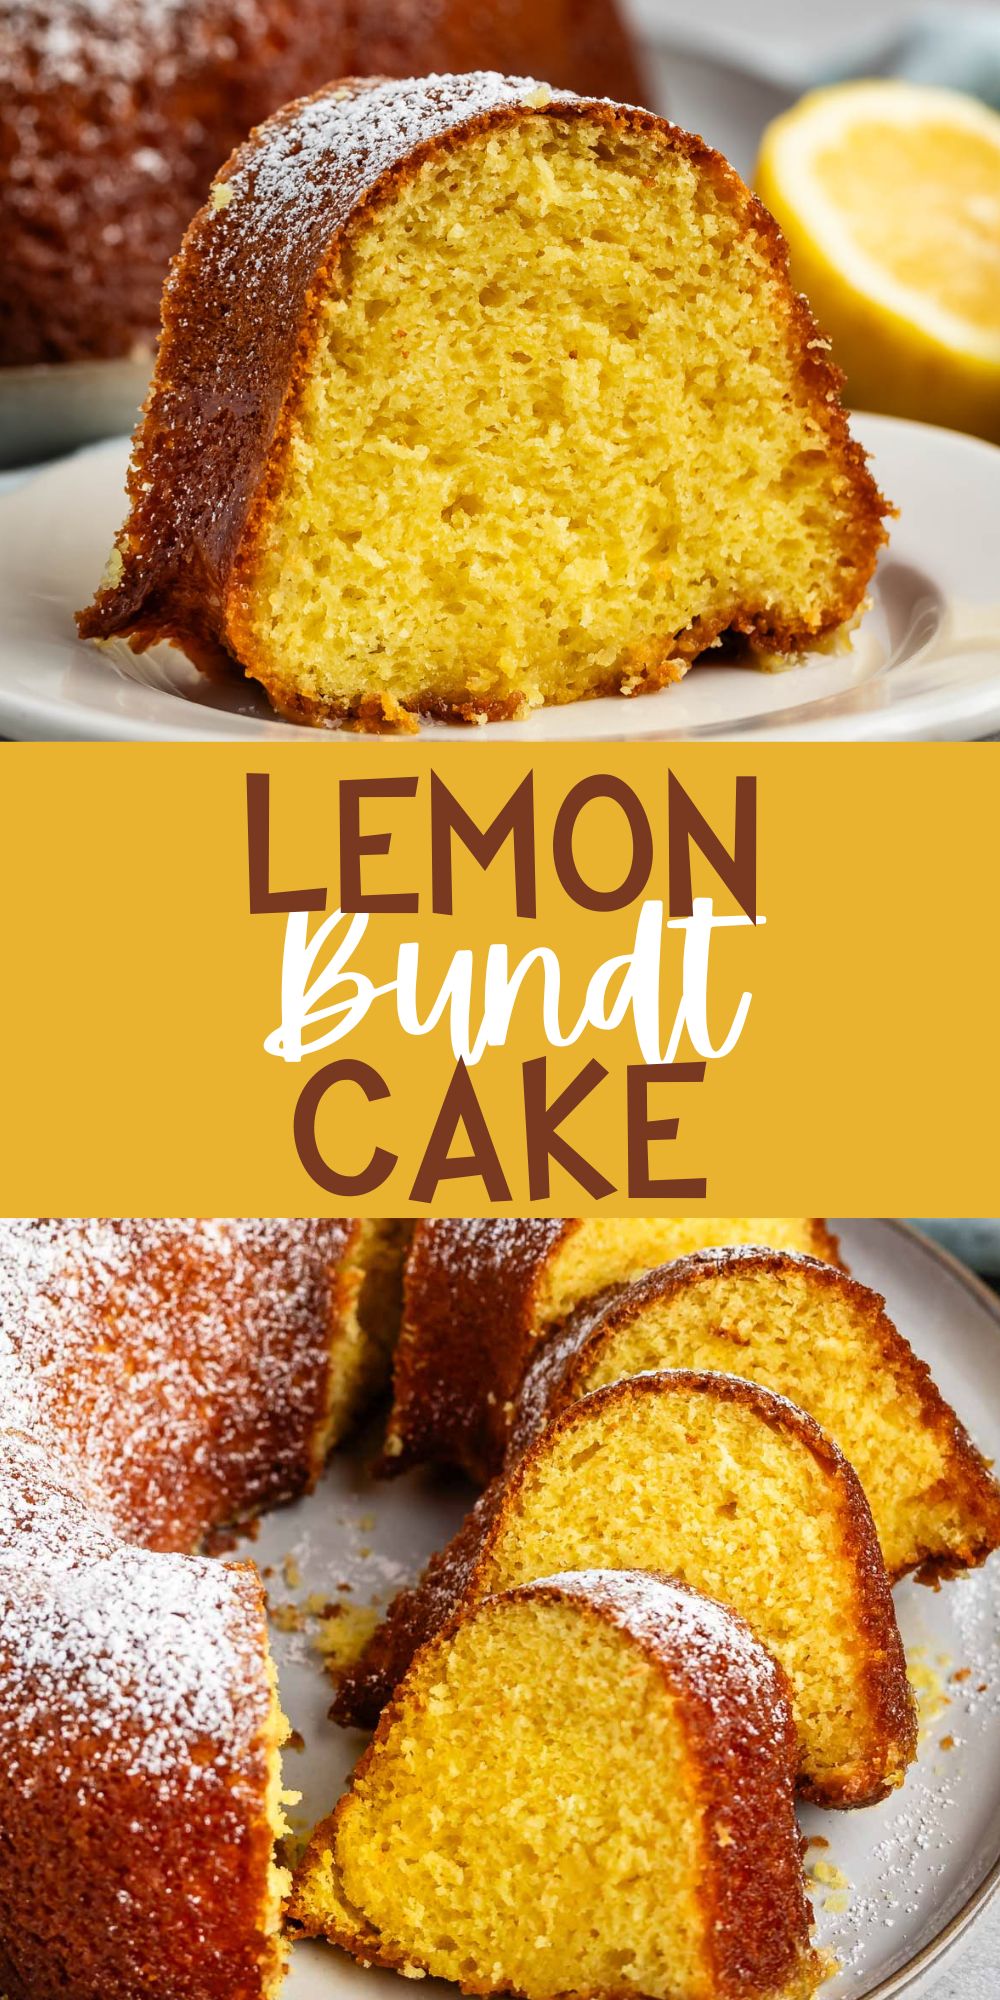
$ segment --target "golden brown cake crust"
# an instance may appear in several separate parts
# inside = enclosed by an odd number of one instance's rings
[[[658,1667],[673,1699],[680,1705],[703,1800],[707,1832],[703,1891],[714,1958],[712,1990],[720,2000],[747,2000],[786,1992],[811,1993],[823,1970],[807,1936],[811,1912],[804,1893],[792,1802],[796,1743],[786,1678],[739,1617],[671,1578],[644,1572],[592,1571],[557,1576],[518,1587],[481,1607],[516,1601],[574,1602],[585,1615],[613,1622]],[[405,1956],[385,1946],[369,1925],[361,1933],[324,1930],[362,1962],[403,1969]],[[352,1786],[364,1775],[409,1700],[422,1701],[417,1680],[397,1690],[353,1776]],[[313,1855],[335,1846],[337,1828],[350,1800],[349,1791],[329,1819],[316,1829],[299,1875],[308,1869]],[[293,1890],[290,1919],[314,1935],[321,1927],[307,1918]],[[478,1609],[464,1607],[439,1636],[443,1646]],[[488,1994],[494,1987],[471,1985],[461,1990]]]
[[[84,638],[127,636],[135,649],[172,638],[205,670],[232,667],[260,680],[294,720],[337,722],[346,710],[277,688],[255,649],[247,611],[257,551],[291,446],[295,415],[320,334],[322,306],[352,240],[423,166],[479,136],[535,118],[588,121],[611,130],[643,134],[697,165],[744,213],[786,290],[803,385],[825,431],[831,462],[853,495],[856,527],[838,600],[830,603],[820,632],[835,630],[857,612],[884,538],[886,508],[839,401],[840,380],[805,301],[790,291],[786,248],[776,224],[724,160],[700,139],[636,107],[563,95],[533,105],[531,79],[476,74],[387,83],[384,78],[355,79],[282,109],[233,154],[217,180],[231,193],[227,206],[205,206],[191,224],[165,290],[159,363],[129,473],[130,517],[118,541],[122,572],[104,584],[77,622]],[[806,638],[755,603],[730,606],[716,622],[777,654],[797,650]],[[684,634],[675,634],[659,660],[651,653],[645,687],[672,677],[666,655],[684,656]],[[468,698],[448,712],[461,721],[501,714],[503,705]],[[387,704],[362,702],[354,719],[383,726]],[[696,643],[706,646],[716,634],[701,622]],[[360,97],[369,115],[365,124],[352,114]]]
[[[515,1404],[537,1340],[537,1297],[552,1258],[582,1225],[578,1219],[515,1218],[496,1220],[433,1219],[416,1225],[407,1265],[404,1322],[395,1362],[394,1401],[387,1447],[379,1469],[391,1476],[423,1461],[457,1465],[482,1484],[503,1465]],[[816,1256],[838,1262],[839,1247],[821,1219],[811,1224]]]
[[[92,1497],[79,1461],[60,1460],[19,1434],[0,1431],[0,1986],[10,2000],[149,2000],[150,1993],[185,1995],[187,2000],[261,2000],[280,1964],[277,1939],[266,1932],[264,1903],[273,1832],[267,1811],[269,1702],[266,1621],[261,1584],[253,1567],[137,1550],[122,1543]]]
[[[5,173],[0,190],[0,366],[125,356],[136,346],[155,346],[164,273],[215,171],[254,125],[322,80],[373,73],[393,77],[464,69],[534,70],[564,88],[641,102],[646,92],[614,0],[402,0],[365,0],[346,8],[340,0],[145,0],[2,0],[0,7],[0,161],[17,161],[17,174]]]
[[[699,1395],[744,1406],[770,1427],[796,1438],[826,1472],[838,1506],[839,1552],[854,1572],[856,1638],[864,1659],[863,1678],[875,1749],[868,1767],[860,1765],[836,1785],[819,1788],[801,1779],[802,1792],[823,1804],[847,1807],[872,1803],[891,1792],[916,1749],[916,1723],[890,1589],[868,1503],[853,1468],[813,1419],[780,1396],[735,1376],[674,1369],[627,1378],[596,1391],[560,1410],[510,1473],[494,1480],[450,1545],[433,1559],[413,1590],[401,1592],[340,1689],[332,1711],[337,1721],[371,1726],[407,1670],[415,1654],[476,1590],[477,1580],[488,1575],[489,1557],[506,1522],[517,1517],[518,1497],[536,1459],[566,1430],[612,1411],[625,1423],[629,1405],[646,1396]]]
[[[454,1464],[482,1481],[502,1463],[511,1414],[507,1406],[516,1395],[534,1343],[534,1310],[538,1289],[551,1258],[577,1226],[569,1219],[516,1218],[509,1220],[434,1219],[416,1224],[406,1267],[404,1320],[395,1362],[393,1408],[386,1451],[379,1468],[392,1476],[422,1462]]]
[[[0,1226],[0,1395],[5,1420],[47,1441],[82,1450],[98,1479],[102,1502],[121,1533],[150,1547],[191,1551],[208,1532],[300,1493],[319,1475],[329,1379],[349,1290],[343,1261],[361,1226],[349,1220],[66,1219],[8,1220]]]

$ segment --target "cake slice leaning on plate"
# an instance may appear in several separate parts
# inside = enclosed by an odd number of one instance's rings
[[[665,1579],[609,1572],[555,1576],[471,1606],[416,1661],[335,1813],[316,1830],[297,1877],[290,1916],[305,1932],[329,1936],[361,1962],[450,1978],[474,1993],[516,1992],[535,2000],[557,1995],[678,2000],[806,2000],[828,1969],[810,1943],[793,1802],[794,1738],[784,1676],[734,1614]]]
[[[663,1368],[733,1371],[788,1398],[817,1421],[842,1450],[861,1480],[876,1526],[887,1571],[893,1580],[917,1569],[925,1581],[979,1566],[1000,1546],[1000,1484],[962,1424],[887,1313],[884,1298],[844,1272],[809,1256],[749,1247],[704,1252],[678,1259],[582,1304],[538,1346],[522,1386],[512,1424],[508,1462],[512,1466],[557,1413],[588,1392],[625,1377]]]
[[[790,281],[778,226],[716,152],[648,111],[555,93],[530,79],[477,74],[342,83],[278,112],[230,158],[190,228],[167,283],[156,375],[130,467],[131,510],[80,632],[88,638],[174,639],[200,664],[226,662],[262,683],[277,709],[299,722],[384,724],[417,713],[479,721],[600,694],[646,692],[680,678],[697,654],[736,634],[761,656],[794,656],[854,618],[874,569],[887,508],[848,429],[823,338]]]

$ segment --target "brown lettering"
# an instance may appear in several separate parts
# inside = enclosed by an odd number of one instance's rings
[[[756,812],[756,778],[748,775],[736,778],[734,844],[731,855],[671,771],[668,780],[669,906],[672,919],[692,916],[691,842],[698,848],[752,922],[756,922],[757,821]]]
[[[554,1160],[596,1200],[614,1192],[614,1184],[609,1181],[560,1135],[559,1126],[607,1075],[607,1070],[592,1058],[551,1104],[547,1100],[547,1058],[543,1056],[523,1063],[523,1082],[525,1127],[530,1199],[534,1201],[548,1200],[550,1193],[550,1160]]]
[[[643,892],[652,870],[654,851],[652,831],[640,800],[628,785],[612,774],[596,774],[580,781],[569,790],[559,809],[553,835],[553,860],[560,882],[566,893],[579,907],[601,913],[625,908]],[[598,798],[608,798],[621,807],[629,826],[632,843],[632,857],[625,878],[617,888],[599,890],[584,882],[577,866],[573,849],[573,838],[579,814],[587,804]]]
[[[342,1082],[351,1082],[361,1089],[370,1104],[390,1097],[389,1086],[378,1072],[363,1062],[345,1059],[327,1065],[314,1073],[301,1092],[294,1113],[294,1141],[300,1162],[313,1181],[327,1192],[339,1197],[366,1197],[384,1184],[396,1164],[396,1156],[382,1148],[375,1149],[367,1166],[357,1174],[345,1174],[330,1165],[320,1151],[316,1135],[316,1122],[320,1105],[333,1087]]]
[[[516,910],[518,917],[534,918],[536,914],[533,773],[529,772],[487,828],[481,829],[434,771],[431,775],[431,833],[433,910],[438,914],[453,914],[452,834],[456,835],[479,866],[486,869],[509,837],[513,842]]]
[[[682,1084],[703,1082],[706,1066],[703,1060],[687,1063],[628,1066],[626,1074],[627,1120],[628,1193],[631,1199],[667,1200],[678,1199],[705,1200],[707,1191],[706,1179],[653,1179],[650,1173],[649,1148],[656,1141],[674,1141],[677,1136],[679,1122],[676,1117],[651,1119],[649,1115],[649,1090],[652,1085],[662,1083]]]
[[[418,781],[415,776],[341,780],[339,788],[340,886],[340,908],[347,913],[415,913],[419,907],[419,894],[406,892],[365,893],[362,887],[362,857],[389,854],[391,833],[362,834],[360,823],[361,801],[370,798],[409,798],[416,794]]]
[[[246,778],[247,834],[250,914],[302,911],[322,912],[326,909],[327,896],[324,888],[273,891],[270,886],[269,795],[270,778],[268,773],[248,773]]]
[[[477,1177],[482,1179],[491,1203],[510,1201],[511,1193],[465,1062],[459,1061],[451,1080],[412,1188],[411,1200],[430,1205],[441,1181]],[[450,1148],[461,1124],[472,1147],[470,1154],[451,1157]]]

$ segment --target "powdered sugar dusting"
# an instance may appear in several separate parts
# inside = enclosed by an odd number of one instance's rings
[[[76,1746],[86,1740],[88,1763],[184,1785],[241,1765],[268,1709],[263,1608],[254,1572],[187,1554],[206,1529],[307,1482],[312,1444],[325,1413],[323,1387],[331,1337],[331,1281],[349,1234],[343,1223],[300,1220],[11,1219],[0,1222],[0,1691],[0,1736],[13,1729],[8,1758],[28,1763],[18,1782],[31,1788],[33,1768],[50,1782],[55,1758],[72,1780]]]
[[[257,35],[267,31],[267,10],[260,0],[200,0],[196,8],[186,0],[5,0],[0,31],[0,49],[8,42],[31,66],[35,87],[41,90],[133,87],[154,73],[159,94],[211,50],[219,61],[235,55],[234,30]]]
[[[567,92],[556,98],[534,79],[471,71],[467,74],[337,85],[268,121],[240,153],[226,179],[233,197],[213,222],[212,251],[222,277],[232,271],[243,285],[266,285],[269,310],[274,310],[273,289],[287,286],[291,297],[301,281],[302,264],[314,265],[328,241],[384,177],[419,148],[443,139],[450,133],[506,109],[540,110],[543,95],[547,112],[580,101]],[[278,267],[272,255],[255,256],[255,242],[265,217],[268,241],[281,240],[284,254]],[[173,282],[186,283],[183,264],[177,265]]]
[[[205,1559],[147,1552],[124,1544],[87,1494],[85,1478],[66,1457],[53,1457],[28,1440],[7,1431],[0,1434],[0,1737],[5,1767],[17,1757],[19,1791],[27,1798],[38,1781],[94,1784],[105,1771],[124,1770],[183,1789],[242,1765],[269,1709],[256,1585],[252,1572]]]
[[[330,1337],[330,1273],[345,1239],[345,1225],[295,1220],[85,1219],[0,1222],[0,1422],[50,1444],[70,1443],[122,1534],[161,1546],[190,1549],[206,1528],[300,1488],[308,1474],[311,1440],[322,1415],[322,1384]]]
[[[557,98],[535,79],[488,71],[384,81],[362,85],[345,82],[300,105],[292,118],[280,116],[260,132],[246,164],[253,167],[256,198],[285,203],[314,198],[331,172],[350,206],[387,171],[416,148],[503,108],[548,109],[579,100],[565,91]]]
[[[643,1571],[594,1569],[557,1573],[521,1587],[509,1595],[548,1591],[585,1600],[608,1613],[644,1645],[680,1669],[686,1681],[697,1680],[700,1693],[728,1709],[735,1697],[757,1705],[770,1733],[789,1738],[793,1724],[784,1674],[738,1613],[670,1577]]]

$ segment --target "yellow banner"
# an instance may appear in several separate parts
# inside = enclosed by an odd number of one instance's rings
[[[978,1213],[996,1207],[998,1114],[996,886],[1000,848],[995,749],[972,746],[548,746],[540,753],[472,739],[466,747],[384,741],[280,746],[14,746],[3,755],[5,913],[3,1206],[7,1212],[315,1214],[735,1212]]]

